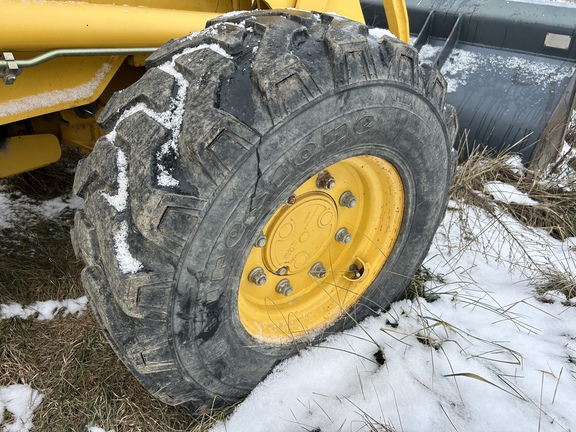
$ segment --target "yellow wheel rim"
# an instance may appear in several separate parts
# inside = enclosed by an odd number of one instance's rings
[[[335,321],[360,299],[379,273],[395,243],[402,222],[404,203],[403,187],[399,174],[389,162],[375,156],[357,156],[339,162],[328,167],[299,186],[268,221],[248,256],[239,286],[238,307],[240,320],[247,332],[256,339],[268,343],[287,343],[306,337],[313,337]]]

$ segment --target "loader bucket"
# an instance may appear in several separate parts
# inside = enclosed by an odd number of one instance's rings
[[[429,63],[440,69],[448,84],[447,102],[455,106],[458,113],[460,128],[459,148],[464,156],[475,146],[486,146],[498,152],[511,151],[522,154],[523,162],[537,169],[541,169],[556,158],[562,146],[572,110],[575,106],[576,82],[576,3],[505,0],[407,0],[412,45],[419,49],[420,63]],[[362,0],[366,24],[388,29],[381,0]]]

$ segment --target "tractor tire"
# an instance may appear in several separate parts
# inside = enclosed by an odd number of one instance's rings
[[[343,18],[293,10],[233,13],[208,23],[206,30],[166,44],[148,59],[146,74],[134,85],[114,95],[98,120],[107,133],[97,143],[92,153],[78,165],[73,191],[85,199],[84,207],[76,214],[72,237],[76,253],[87,263],[81,277],[93,309],[115,351],[132,373],[155,397],[171,405],[187,403],[197,406],[237,400],[247,394],[283,359],[386,308],[400,297],[425,257],[444,212],[454,167],[452,144],[457,129],[454,109],[444,104],[446,82],[435,69],[419,65],[417,50],[390,37],[372,36],[366,26]]]

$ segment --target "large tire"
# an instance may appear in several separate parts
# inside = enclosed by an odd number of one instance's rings
[[[346,328],[398,299],[424,258],[445,209],[453,168],[452,143],[456,131],[454,109],[444,105],[445,82],[435,69],[419,66],[416,50],[394,39],[371,37],[366,26],[337,17],[294,11],[268,11],[232,15],[210,22],[206,30],[165,45],[149,59],[148,70],[141,80],[113,97],[98,120],[108,133],[98,141],[92,154],[79,164],[73,188],[86,202],[77,214],[72,235],[76,252],[88,265],[81,275],[93,309],[118,355],[151,394],[169,404],[211,404],[216,397],[229,402],[248,394],[278,362],[294,354],[302,343],[316,343],[328,334]],[[315,262],[324,264],[326,275],[313,271]],[[348,189],[356,200],[340,199]]]

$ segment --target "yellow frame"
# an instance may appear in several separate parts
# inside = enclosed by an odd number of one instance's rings
[[[123,0],[121,5],[114,4],[112,0],[73,2],[53,0],[0,0],[0,8],[5,19],[0,27],[0,52],[11,52],[18,61],[55,49],[96,48],[126,48],[159,47],[170,39],[181,37],[204,28],[207,21],[229,11],[251,9],[252,0],[232,0],[228,2],[211,0]],[[120,68],[127,56],[84,56],[60,58],[23,70],[11,86],[0,84],[0,126],[14,124],[25,120],[33,122],[41,116],[91,104],[105,94],[104,104],[110,91],[118,90],[130,84],[130,79],[121,79],[123,87],[110,87],[113,78],[124,73]],[[364,22],[359,0],[255,0],[258,8],[293,8],[338,14],[360,22]],[[383,0],[390,28],[401,39],[408,43],[408,20],[404,0]],[[96,126],[86,128],[83,120],[77,131],[86,130],[85,135],[77,134],[72,144],[88,149],[92,148]],[[44,160],[32,163],[33,158],[16,162],[19,171],[37,168],[54,157],[51,155]],[[8,154],[16,155],[21,153],[7,151],[0,155],[0,162],[5,163]]]

